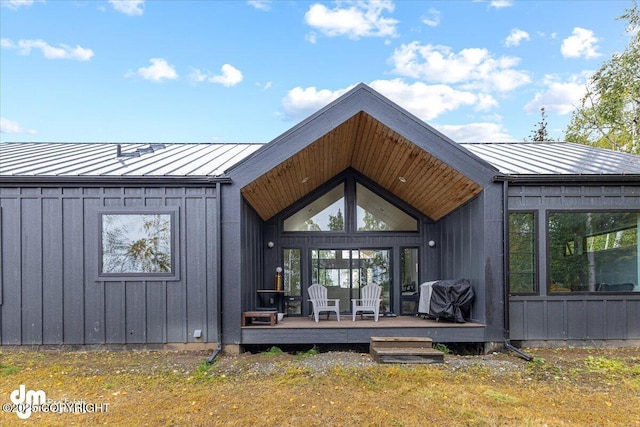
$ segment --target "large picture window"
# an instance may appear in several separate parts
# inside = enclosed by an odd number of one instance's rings
[[[100,230],[100,276],[177,276],[176,261],[176,211],[162,212],[157,211],[143,212],[103,212],[99,214]]]
[[[534,213],[528,212],[513,212],[509,214],[509,283],[510,293],[515,294],[530,294],[537,292],[536,279],[536,242],[535,217]]]
[[[640,221],[640,212],[554,212],[548,214],[549,266],[549,284],[551,292],[640,292],[638,281],[640,275],[638,254],[639,242],[638,233]]]

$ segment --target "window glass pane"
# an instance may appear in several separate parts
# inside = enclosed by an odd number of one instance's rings
[[[509,213],[509,276],[510,292],[515,294],[522,293],[532,293],[536,292],[535,278],[535,261],[536,257],[535,248],[535,226],[533,213]]]
[[[340,184],[330,191],[324,194],[294,214],[284,220],[284,231],[344,231],[344,184]]]
[[[351,309],[351,298],[360,298],[360,288],[369,283],[376,283],[382,286],[382,296],[381,312],[389,311],[390,305],[390,250],[382,249],[325,250],[313,249],[312,254],[312,282],[321,284],[327,287],[328,298],[335,298],[340,300],[340,310],[348,313]]]
[[[627,212],[594,212],[590,213],[550,213],[548,218],[549,240],[549,271],[550,291],[555,292],[621,292],[640,291],[638,283],[639,272],[638,253],[638,225],[640,221],[640,214]]]
[[[283,249],[283,281],[285,293],[284,297],[286,302],[286,311],[288,315],[296,315],[301,314],[301,265],[300,261],[301,253],[300,249]]]
[[[301,295],[301,274],[300,253],[300,249],[284,249],[284,268],[283,274],[284,290],[288,295],[297,296]]]
[[[418,302],[419,290],[418,286],[419,276],[419,260],[418,255],[419,253],[417,248],[401,248],[400,275],[401,279],[402,302],[401,306],[402,314],[416,314],[418,310]]]
[[[102,214],[102,273],[170,273],[172,269],[171,232],[171,214]]]
[[[401,210],[392,204],[360,184],[357,184],[356,188],[357,210],[357,227],[358,231],[418,231],[418,223],[416,219]]]
[[[382,313],[389,312],[391,307],[390,300],[390,250],[382,249],[360,249],[358,259],[354,261],[353,265],[354,273],[354,279],[358,279],[353,283],[354,293],[353,298],[360,298],[358,287],[363,287],[370,283],[376,283],[382,287],[380,311]]]

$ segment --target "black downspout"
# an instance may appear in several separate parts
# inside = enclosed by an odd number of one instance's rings
[[[525,353],[521,350],[517,348],[510,343],[509,298],[508,275],[507,271],[509,267],[509,246],[508,242],[509,230],[508,194],[508,182],[506,179],[503,183],[503,210],[504,214],[503,225],[503,257],[504,261],[503,276],[504,314],[504,342],[505,348],[514,352],[527,361],[533,360],[533,357]]]
[[[217,328],[218,328],[217,347],[212,354],[208,357],[207,362],[209,364],[213,363],[216,357],[218,356],[222,349],[222,283],[222,216],[221,189],[222,185],[218,182],[216,185],[216,215],[217,219],[216,224],[216,262],[217,266],[216,283],[216,293],[217,291],[216,302]]]

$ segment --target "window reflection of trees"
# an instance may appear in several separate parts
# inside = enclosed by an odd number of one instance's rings
[[[549,254],[550,284],[552,292],[586,291],[590,292],[608,289],[613,285],[625,290],[629,287],[637,289],[638,277],[638,214],[627,212],[591,212],[587,213],[549,213],[548,229],[549,233]]]
[[[103,247],[102,260],[102,273],[166,273],[171,272],[171,215],[165,214],[103,214],[102,219],[102,243]]]
[[[509,213],[509,274],[510,292],[515,294],[522,293],[532,293],[536,291],[535,278],[535,238],[534,213],[514,213]]]

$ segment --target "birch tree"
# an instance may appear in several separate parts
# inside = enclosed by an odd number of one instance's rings
[[[604,63],[589,79],[586,85],[586,92],[579,107],[574,113],[565,133],[565,139],[568,141],[626,152],[640,154],[640,31],[640,9],[637,0],[633,0],[632,5],[619,19],[627,21],[626,32],[632,37],[623,53],[615,53],[612,58]]]

